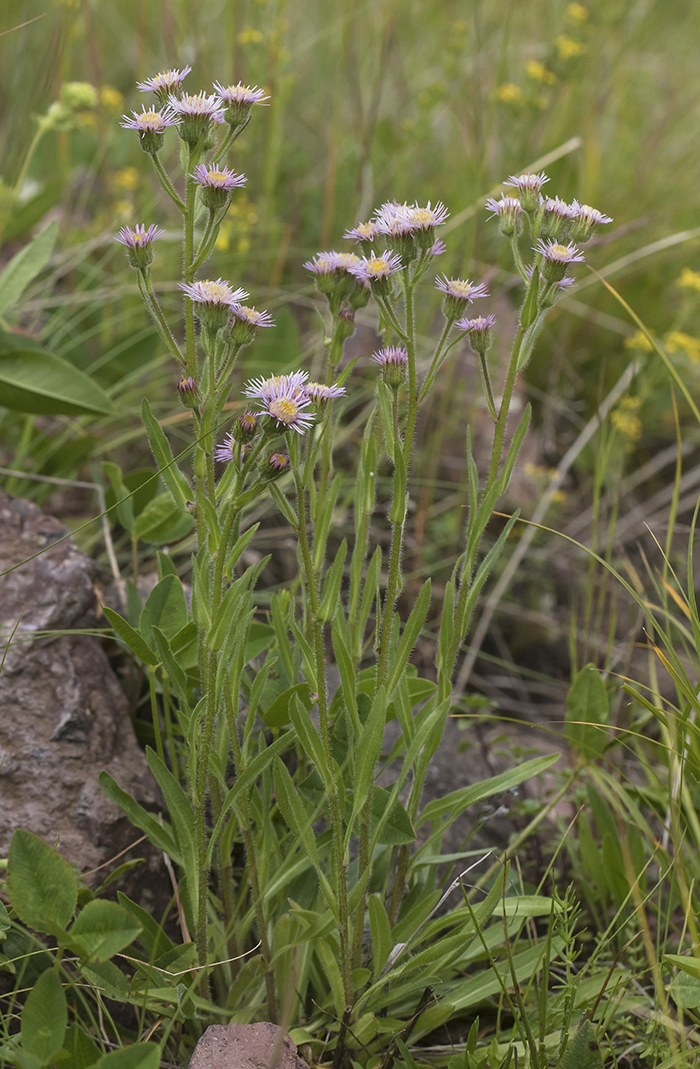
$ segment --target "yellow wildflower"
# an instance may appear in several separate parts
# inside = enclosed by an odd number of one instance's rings
[[[99,96],[100,104],[107,110],[119,113],[123,110],[124,104],[124,99],[122,93],[112,85],[103,85],[99,91]]]
[[[571,2],[566,9],[566,14],[570,21],[579,24],[585,23],[589,16],[589,10],[583,5],[576,2]]]
[[[681,288],[693,290],[700,292],[700,273],[688,268],[684,268],[676,284]]]
[[[545,67],[539,60],[529,60],[526,64],[526,71],[529,78],[547,85],[553,85],[556,81],[556,75]]]
[[[514,104],[521,103],[525,97],[522,90],[517,84],[511,83],[505,83],[497,87],[495,94],[496,99],[504,103],[510,103]]]
[[[611,413],[610,417],[613,427],[629,440],[628,448],[642,436],[642,421],[638,414],[641,403],[639,397],[623,397],[618,406]]]
[[[624,340],[625,349],[626,348],[649,352],[653,350],[653,346],[644,332],[640,330]]]
[[[138,187],[140,179],[140,173],[136,167],[128,166],[116,171],[110,176],[109,183],[112,188],[116,191],[126,191],[130,192],[135,191]]]
[[[237,40],[240,44],[259,43],[263,40],[263,33],[259,30],[248,27],[237,35]]]
[[[667,352],[671,354],[679,352],[684,352],[692,362],[700,362],[700,340],[684,333],[679,331],[671,331],[665,337],[664,341]]]
[[[560,60],[566,61],[580,55],[585,51],[585,47],[582,43],[567,35],[562,34],[555,38],[555,43]]]

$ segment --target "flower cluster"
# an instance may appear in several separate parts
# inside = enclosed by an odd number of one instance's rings
[[[399,256],[404,266],[420,255],[437,255],[445,249],[442,243],[436,242],[435,228],[446,221],[449,214],[444,204],[438,203],[433,207],[429,201],[426,206],[388,201],[380,207],[369,222],[361,223],[346,232],[344,236],[359,243],[366,254],[370,254],[373,242],[379,240],[386,244],[390,252]]]
[[[301,434],[313,425],[315,418],[315,410],[324,405],[329,401],[346,393],[345,388],[336,384],[330,386],[314,382],[308,382],[308,372],[298,371],[290,374],[276,375],[254,379],[246,384],[243,393],[246,398],[253,399],[258,402],[260,409],[259,413],[247,413],[246,416],[269,415],[274,422],[273,430],[280,432],[293,430]],[[316,407],[308,412],[311,405]]]

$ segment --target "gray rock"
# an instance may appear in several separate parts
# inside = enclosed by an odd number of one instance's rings
[[[98,638],[84,635],[45,635],[45,631],[67,631],[97,626],[97,605],[94,564],[76,546],[65,527],[31,503],[0,492],[0,572],[15,569],[0,577],[0,626],[5,637],[18,625],[13,639],[4,649],[5,659],[0,675],[0,856],[6,856],[14,829],[27,828],[58,847],[64,857],[84,872],[97,868],[141,837],[120,810],[104,797],[98,783],[99,772],[105,769],[144,806],[156,807],[158,792],[130,723],[126,700]],[[160,881],[153,875],[162,868],[160,857],[143,842],[132,856],[147,857],[151,872],[147,877],[142,866],[134,870],[132,885],[119,885],[146,904],[141,888],[153,892]],[[100,883],[109,870],[104,870],[88,882]]]
[[[290,1037],[280,1027],[267,1022],[251,1024],[210,1025],[197,1044],[188,1069],[308,1069],[308,1065],[300,1056]]]

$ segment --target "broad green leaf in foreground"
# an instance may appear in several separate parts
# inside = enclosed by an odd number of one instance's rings
[[[53,970],[49,969],[42,973],[27,997],[21,1019],[21,1036],[23,1048],[38,1058],[42,1065],[47,1065],[62,1047],[67,1025],[67,1013],[66,998],[59,977]]]
[[[75,879],[67,862],[40,837],[25,829],[16,829],[11,840],[8,861],[7,890],[10,902],[22,922],[40,932],[53,934],[56,928],[66,928],[74,912],[77,901],[77,888]]]
[[[29,414],[52,415],[114,415],[114,410],[111,400],[104,391],[82,372],[56,354],[35,348],[25,348],[0,351],[0,403],[3,407]]]

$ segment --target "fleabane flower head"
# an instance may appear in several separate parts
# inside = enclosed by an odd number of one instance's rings
[[[146,109],[140,113],[132,112],[132,119],[123,114],[121,124],[122,128],[135,130],[139,133],[141,147],[151,155],[155,155],[162,147],[164,140],[164,132],[167,126],[177,125],[177,119],[169,108],[164,110]]]
[[[215,81],[213,85],[224,107],[225,120],[233,129],[247,122],[253,105],[260,105],[265,106],[270,97],[262,88],[245,86],[240,82],[235,85],[223,86]]]
[[[493,313],[484,317],[480,316],[472,319],[465,317],[456,321],[455,326],[461,331],[468,335],[471,346],[474,351],[483,356],[492,343],[491,330],[496,321]]]
[[[305,388],[307,394],[312,402],[319,407],[324,407],[326,403],[332,399],[346,394],[346,389],[338,384],[328,385],[315,382],[307,382]]]
[[[219,97],[201,92],[197,94],[170,95],[168,99],[169,108],[177,123],[180,138],[193,148],[202,141],[204,149],[210,147],[210,136],[212,125],[224,123],[224,114]]]
[[[373,243],[380,233],[376,220],[370,220],[372,221],[359,223],[356,227],[348,230],[343,234],[344,238],[353,240],[360,245],[364,252],[369,252]]]
[[[392,249],[400,255],[404,263],[414,259],[418,251],[430,251],[435,241],[434,230],[436,226],[444,223],[449,214],[444,205],[440,203],[433,208],[429,202],[424,208],[416,204],[400,203],[391,201],[384,204],[377,210],[375,219],[376,229],[379,234],[386,237]]]
[[[539,240],[533,249],[541,259],[540,267],[542,275],[547,282],[557,283],[563,279],[568,266],[572,263],[584,261],[584,257],[572,242],[565,245],[552,241]]]
[[[541,192],[543,185],[550,180],[545,173],[535,174],[525,174],[518,176],[510,176],[508,181],[503,184],[511,186],[517,189],[521,205],[525,212],[534,212],[539,208],[541,200]]]
[[[500,202],[490,197],[485,204],[486,209],[498,218],[500,232],[507,238],[521,234],[523,223],[523,208],[519,198],[502,195]]]
[[[264,395],[260,399],[262,411],[266,413],[276,421],[277,428],[284,431],[293,430],[301,434],[312,426],[315,416],[313,412],[303,411],[311,404],[311,400],[305,390],[298,389],[295,385],[283,379],[292,379],[292,376],[280,376],[267,381]]]
[[[605,215],[597,209],[587,205],[581,205],[575,199],[572,204],[575,215],[570,234],[572,240],[584,243],[590,239],[599,225],[607,224],[613,222],[612,218]]]
[[[226,167],[221,168],[217,165],[198,164],[191,176],[200,189],[201,201],[206,208],[212,211],[216,211],[229,204],[232,189],[244,186],[247,180],[245,175],[237,174]]]
[[[201,401],[201,396],[194,377],[188,376],[180,379],[177,384],[177,389],[179,398],[184,407],[189,409],[193,409],[197,408]]]
[[[372,354],[371,359],[381,367],[384,382],[392,391],[396,392],[405,379],[408,362],[408,354],[406,349],[398,347],[385,347]]]
[[[146,270],[154,259],[153,242],[164,235],[164,231],[158,228],[155,224],[151,224],[147,229],[144,224],[138,224],[133,229],[127,226],[122,227],[115,239],[127,248],[127,255],[130,265],[139,270]]]
[[[380,254],[372,252],[368,255],[361,258],[359,263],[350,269],[353,275],[369,284],[373,292],[380,296],[388,296],[391,291],[391,276],[402,269],[403,264],[400,256],[386,250]]]
[[[258,329],[274,326],[274,321],[269,313],[264,310],[260,310],[241,304],[234,304],[231,308],[232,315],[228,325],[228,333],[232,341],[240,345],[245,345],[251,343],[255,337]]]
[[[233,306],[249,297],[247,292],[240,288],[233,291],[229,283],[220,278],[216,280],[202,280],[191,283],[179,282],[178,287],[198,306],[197,313],[201,322],[210,329],[217,330],[226,325],[230,318]]]
[[[277,389],[286,390],[301,395],[306,394],[305,385],[309,373],[305,371],[298,371],[293,373],[274,376],[266,378],[262,376],[247,383],[243,392],[244,396],[263,400],[272,396]]]
[[[214,448],[214,459],[223,463],[227,463],[231,462],[233,458],[236,441],[232,433],[227,433],[224,437],[224,442]]]
[[[435,279],[436,288],[445,294],[442,305],[442,311],[450,323],[463,313],[468,305],[478,298],[488,296],[488,291],[484,284],[475,284],[468,280],[456,279],[449,279],[444,275]]]
[[[361,263],[361,258],[353,253],[330,251],[317,254],[313,259],[304,263],[304,268],[314,274],[317,290],[327,298],[333,311],[338,311],[343,300],[349,300],[354,309],[366,304],[369,297],[369,287],[367,282],[357,277],[355,270]]]
[[[574,205],[570,205],[556,195],[554,198],[545,197],[542,203],[542,215],[540,229],[540,238],[545,239],[559,240],[570,235],[572,222],[576,217],[577,211]]]
[[[154,92],[161,104],[166,104],[170,95],[178,96],[182,93],[182,83],[189,72],[193,69],[188,65],[181,70],[173,69],[162,72],[141,82],[137,82],[137,88],[142,92]]]

